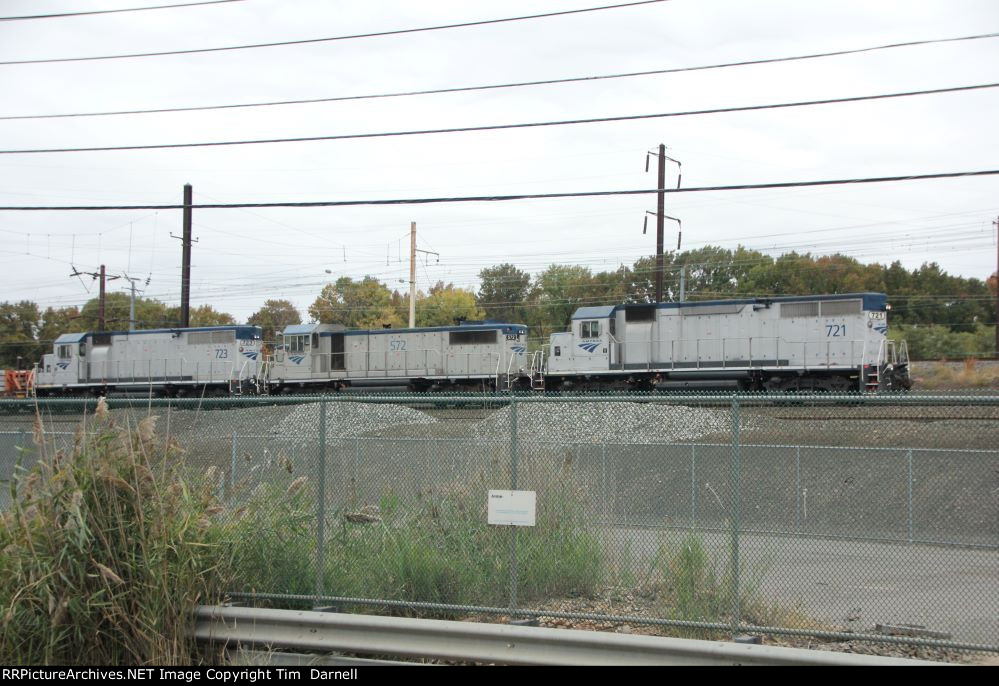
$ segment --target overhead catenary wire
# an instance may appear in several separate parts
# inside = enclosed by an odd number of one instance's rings
[[[803,107],[868,101],[983,90],[999,87],[999,82],[912,91],[799,101],[669,112],[560,120],[412,130],[261,139],[130,145],[25,149],[10,149],[0,150],[2,155],[21,154],[102,152],[215,147],[288,143],[296,143],[409,136],[451,134],[491,131],[633,121]]]
[[[71,12],[16,16],[0,17],[0,21],[14,21],[63,18],[83,16],[122,13],[155,10],[181,8],[237,2],[241,2],[245,0],[203,0],[198,2],[183,3],[153,6],[114,9]]]
[[[808,262],[812,269],[835,271],[841,270],[844,266],[842,262],[828,261],[828,257],[848,258],[857,256],[840,253],[832,256],[813,256],[809,254],[786,253],[775,259],[762,254],[758,257],[736,256],[726,259],[696,257],[688,254],[681,255],[677,262],[666,268],[672,275],[678,272],[681,264],[686,264],[688,269],[693,269],[695,274],[704,271],[710,272],[716,269],[750,268],[759,265],[773,265],[777,263]],[[224,294],[232,300],[234,295],[236,300],[259,297],[260,292],[270,293],[269,283],[280,285],[286,291],[310,290],[324,284],[328,280],[299,281],[289,282],[283,276],[267,281],[255,276],[252,281],[242,284],[236,279],[219,279],[219,284],[201,289],[203,295]],[[608,283],[591,280],[601,274],[592,274],[581,281],[573,279],[560,281],[560,286],[599,290],[606,288]],[[634,267],[627,267],[625,272],[614,270],[603,274],[626,276],[639,279],[655,272],[654,268],[638,268],[638,261],[652,256],[647,254],[639,255]],[[938,294],[931,296],[907,296],[903,297],[949,299],[958,298],[974,300],[975,296],[963,295]],[[554,263],[547,260],[536,264],[539,268],[547,266],[574,267],[584,267],[582,263]],[[543,304],[548,305],[576,302],[579,298],[547,298]],[[367,275],[376,278],[383,276],[396,276],[395,270],[387,272],[368,271]],[[156,297],[173,297],[177,294],[172,291],[156,293]],[[941,239],[938,243],[950,245],[951,241]],[[447,278],[456,285],[462,286],[462,282]],[[990,301],[992,296],[982,296],[982,299]],[[521,266],[528,267],[524,262],[519,262]],[[458,265],[470,264],[459,261]],[[634,254],[627,259],[635,259]],[[872,265],[860,265],[867,268]],[[224,253],[235,255],[239,253]]]
[[[751,259],[733,254],[731,258],[723,259],[699,257],[688,252],[674,257],[678,262],[667,266],[667,271],[674,273],[679,270],[681,263],[696,270],[718,268],[752,267],[758,265],[775,264],[773,258],[763,256]],[[246,292],[255,293],[261,288],[265,288],[271,283],[282,286],[289,286],[285,276],[276,276],[280,274],[286,274],[290,271],[297,273],[301,271],[301,264],[293,268],[271,273],[277,278],[267,279],[262,279],[260,274],[255,275],[253,282]],[[797,261],[819,260],[813,265],[817,268],[828,268],[832,270],[841,268],[842,264],[830,262],[824,262],[822,257],[812,258],[810,254],[800,255],[786,253],[779,256],[779,260],[785,264],[788,260]],[[929,242],[935,246],[942,245],[953,247],[954,243],[960,242],[968,244],[968,237],[963,238],[958,234],[948,231],[946,235]],[[641,269],[637,266],[639,261],[651,256],[639,254],[634,267],[626,267],[627,274],[632,278],[641,278],[643,275],[653,273],[655,269]],[[589,278],[582,281],[573,280],[560,282],[564,286],[582,286],[588,288],[598,288],[603,287],[598,283],[593,283]],[[462,269],[461,275],[452,275],[447,279],[460,286],[464,284],[458,279],[464,278],[471,279],[474,274]],[[964,225],[943,226],[929,227],[921,230],[933,234],[943,229],[960,227]],[[54,259],[43,256],[15,251],[0,251],[44,259]],[[220,284],[238,282],[246,277],[240,277],[233,279],[213,279]],[[509,257],[523,267],[529,268],[531,266],[515,256]],[[767,246],[766,250],[785,249],[798,246]],[[232,295],[234,288],[226,287],[216,292]],[[832,257],[856,257],[855,251],[851,251],[851,256],[839,252]],[[590,263],[585,261],[576,265],[563,262],[558,266],[583,266]],[[551,262],[545,259],[544,263],[538,261],[537,266],[551,266]],[[501,283],[508,280],[491,278],[491,283]],[[37,289],[37,285],[30,288],[13,290],[32,291]],[[457,262],[457,266],[472,266],[467,262]],[[289,284],[298,287],[307,287],[311,284]],[[62,285],[61,281],[42,285]],[[635,259],[636,255],[629,255],[626,259],[630,260]],[[898,237],[909,241],[910,235]],[[242,290],[239,283],[235,283],[237,291]],[[463,285],[474,286],[473,282],[469,281]],[[923,246],[924,241],[917,241],[918,246]],[[761,251],[757,248],[744,248],[750,250]],[[709,243],[704,247],[715,247]],[[809,243],[810,248],[818,246]],[[227,254],[238,255],[238,253],[223,253]]]
[[[328,37],[240,45],[152,52],[109,55],[0,61],[0,66],[95,61],[155,57],[243,50],[312,44],[399,35],[497,24],[617,9],[668,2],[671,0],[641,0],[636,2],[632,2],[503,18],[454,23],[413,28],[380,31]]]
[[[669,68],[630,72],[482,85],[465,86],[374,94],[368,94],[230,104],[87,112],[43,114],[13,115],[0,116],[0,120],[20,120],[154,114],[279,106],[432,95],[586,82],[710,70],[808,60],[935,44],[987,39],[999,37],[999,32],[991,33],[903,42],[858,48],[790,56],[754,59],[697,66]]]
[[[882,183],[979,177],[999,175],[999,169],[978,170],[892,176],[746,184],[723,185],[659,189],[653,188],[552,193],[421,198],[374,199],[361,200],[237,203],[202,203],[189,205],[193,209],[273,208],[277,207],[290,208],[400,205],[517,201],[521,200],[644,195],[659,193],[676,194],[751,190]],[[184,204],[134,205],[23,206],[0,206],[0,211],[116,211],[184,209]]]

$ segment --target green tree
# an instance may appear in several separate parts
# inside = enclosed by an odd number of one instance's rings
[[[190,310],[190,325],[193,327],[226,326],[238,324],[236,320],[231,314],[217,311],[210,305],[205,304]]]
[[[492,267],[483,268],[479,273],[480,286],[476,299],[478,306],[486,311],[486,316],[491,319],[514,323],[526,322],[526,304],[530,290],[531,276],[508,262]]]
[[[358,282],[345,276],[339,278],[335,283],[324,286],[320,294],[308,310],[313,320],[322,323],[332,323],[341,324],[349,328],[380,328],[387,325],[397,328],[406,325],[398,309],[398,298],[393,299],[393,293],[375,277],[367,276]]]
[[[39,348],[36,357],[36,361],[40,360],[41,355],[52,352],[54,340],[63,334],[84,331],[84,323],[81,319],[79,309],[74,306],[59,308],[48,307],[42,315],[42,323],[38,333]]]
[[[276,340],[276,336],[282,332],[286,326],[302,323],[302,315],[292,303],[285,299],[268,299],[261,308],[250,317],[248,321],[250,325],[262,327],[263,333],[263,340],[272,341]]]
[[[25,300],[14,303],[6,301],[0,304],[0,366],[7,368],[15,368],[20,357],[22,363],[29,367],[39,358],[40,348],[37,342],[37,335],[41,327],[41,314],[36,303]]]
[[[141,297],[136,297],[136,321],[135,328],[142,329],[174,327],[179,326],[179,309],[170,307],[158,300]],[[129,330],[130,304],[130,295],[126,293],[112,292],[106,294],[105,305],[106,331],[125,331]],[[99,298],[92,298],[85,303],[80,312],[79,331],[97,331],[99,327]]]
[[[593,304],[603,304],[593,297],[592,292],[593,279],[592,272],[587,267],[564,265],[552,265],[537,276],[531,290],[531,308],[528,319],[528,324],[533,330],[531,336],[545,338],[552,332],[564,330],[568,327],[573,313],[578,307]]]
[[[418,297],[416,307],[416,326],[440,326],[453,325],[458,318],[464,318],[470,320],[482,320],[485,316],[485,312],[477,306],[475,294],[470,290],[457,288],[452,284],[446,285],[442,282],[438,282],[425,297]]]

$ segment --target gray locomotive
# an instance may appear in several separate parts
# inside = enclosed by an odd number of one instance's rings
[[[570,390],[671,388],[727,385],[742,390],[775,391],[809,390],[835,392],[909,389],[911,385],[906,346],[887,339],[887,296],[879,293],[846,294],[626,305],[580,308],[573,314],[570,332],[552,334],[544,368],[545,388]]]

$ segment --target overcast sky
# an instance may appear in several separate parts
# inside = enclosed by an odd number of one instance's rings
[[[858,103],[614,123],[440,135],[169,150],[0,155],[0,205],[135,204],[180,202],[184,182],[193,184],[195,202],[307,201],[563,192],[655,187],[655,173],[645,173],[645,152],[663,142],[683,166],[683,187],[942,172],[999,168],[998,89]],[[0,116],[49,114],[245,103],[387,93],[707,65],[999,31],[999,4],[991,0],[890,1],[850,0],[674,0],[647,5],[492,25],[285,47],[105,61],[0,66]],[[463,93],[184,113],[0,121],[0,150],[285,138],[619,116],[930,89],[999,81],[999,37],[761,66]],[[406,291],[409,223],[417,222],[420,248],[441,253],[418,267],[419,289],[439,279],[474,289],[480,268],[507,261],[535,274],[554,262],[609,269],[655,252],[654,230],[642,236],[643,212],[656,209],[654,195],[470,204],[306,209],[196,210],[191,305],[209,304],[244,320],[268,298],[288,298],[304,311],[328,279],[369,274]],[[999,176],[858,186],[668,195],[666,213],[683,219],[684,247],[743,245],[777,255],[788,250],[849,254],[865,262],[901,260],[909,269],[934,260],[949,272],[984,279],[995,269]],[[593,0],[480,2],[249,0],[205,6],[0,23],[0,61],[190,49],[337,36],[490,19],[601,5]],[[1,255],[0,300],[32,299],[44,306],[81,304],[96,293],[96,283],[70,278],[71,267],[150,278],[144,294],[177,305],[180,291],[180,211],[0,212]],[[3,0],[0,17],[167,4],[168,0]],[[668,225],[666,245],[675,247],[675,227]]]

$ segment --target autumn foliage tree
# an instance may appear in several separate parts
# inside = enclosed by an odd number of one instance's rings
[[[302,315],[290,301],[285,299],[268,299],[260,309],[248,318],[249,325],[261,327],[264,341],[274,341],[286,326],[302,323]]]

